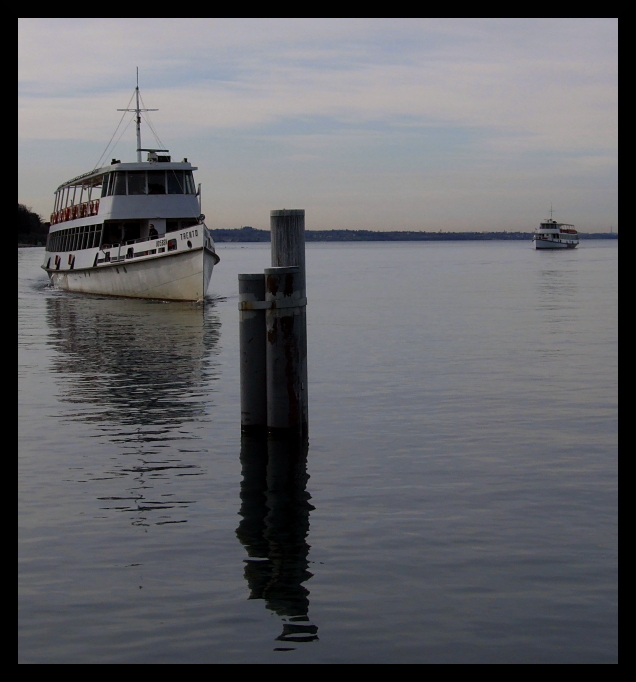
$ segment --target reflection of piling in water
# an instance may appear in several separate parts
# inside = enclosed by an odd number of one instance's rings
[[[236,532],[248,555],[245,568],[245,577],[250,590],[250,599],[263,599],[267,608],[286,620],[279,641],[301,642],[317,639],[317,627],[308,621],[309,591],[302,585],[313,575],[309,572],[307,556],[310,548],[306,540],[309,528],[310,496],[306,489],[308,475],[306,471],[307,439],[267,439],[243,435],[241,453],[242,472],[240,522]]]

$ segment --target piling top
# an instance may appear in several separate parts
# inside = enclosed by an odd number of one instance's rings
[[[305,209],[281,209],[279,210],[270,210],[270,217],[295,216],[305,216]]]

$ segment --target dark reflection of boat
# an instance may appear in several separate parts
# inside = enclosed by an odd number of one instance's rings
[[[186,304],[114,299],[101,299],[59,294],[47,299],[47,319],[58,354],[54,361],[53,373],[66,375],[73,380],[66,382],[61,400],[84,405],[91,404],[100,409],[84,412],[84,419],[122,425],[171,425],[194,419],[203,414],[205,402],[202,395],[205,367],[218,342],[220,324],[212,303],[206,309]]]
[[[307,557],[310,547],[306,540],[309,529],[309,513],[314,508],[309,501],[311,497],[306,488],[308,477],[306,470],[307,456],[307,442],[282,439],[266,439],[259,437],[242,435],[241,456],[242,465],[241,506],[239,514],[243,517],[235,533],[249,554],[245,562],[245,577],[250,590],[249,599],[264,599],[266,607],[283,619],[283,632],[276,640],[285,643],[309,642],[318,639],[317,628],[309,619],[309,591],[302,585],[313,576],[308,569]],[[281,650],[294,647],[276,647]]]
[[[54,349],[52,372],[60,402],[73,405],[72,409],[64,408],[61,419],[90,423],[97,438],[94,449],[104,441],[111,444],[108,458],[92,457],[77,475],[80,482],[125,479],[124,490],[106,490],[100,485],[102,509],[119,512],[134,512],[131,518],[133,525],[184,523],[183,512],[192,502],[187,495],[165,487],[180,480],[176,477],[201,474],[194,443],[186,447],[184,442],[198,438],[186,424],[204,420],[211,401],[209,383],[218,372],[214,359],[221,325],[213,301],[204,308],[185,303],[164,303],[140,300],[109,299],[56,293],[48,298],[46,316]],[[152,511],[162,512],[153,518]],[[113,453],[112,444],[118,445]]]

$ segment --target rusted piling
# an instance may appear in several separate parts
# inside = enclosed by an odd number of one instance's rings
[[[270,433],[285,430],[306,433],[308,423],[307,376],[306,323],[306,304],[299,267],[274,267],[265,270],[266,330],[267,426]]]
[[[246,433],[265,432],[267,427],[266,357],[265,340],[265,276],[261,274],[239,274],[239,323],[240,369],[241,419],[241,430]]]

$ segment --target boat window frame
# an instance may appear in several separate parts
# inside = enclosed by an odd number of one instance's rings
[[[112,196],[123,196],[127,195],[127,173],[124,169],[120,171],[114,171],[115,179],[114,177]],[[123,192],[119,191],[119,190],[123,189]]]
[[[112,173],[108,172],[102,176],[102,181],[101,198],[109,196],[108,192],[110,184]]]
[[[100,247],[103,229],[103,223],[94,224],[62,229],[48,235],[46,249],[49,252],[70,252]]]
[[[190,170],[185,170],[184,172],[185,180],[184,178],[185,190],[185,194],[192,194],[196,195],[196,187],[194,181],[193,172]]]

